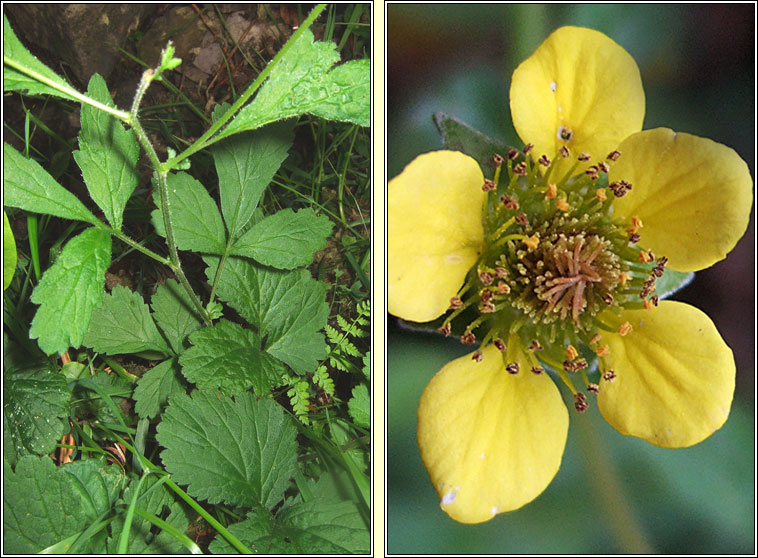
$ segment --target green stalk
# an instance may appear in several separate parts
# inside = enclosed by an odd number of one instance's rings
[[[105,105],[80,93],[74,89],[57,83],[49,78],[30,69],[18,63],[4,55],[4,64],[46,85],[82,102],[104,111],[130,124],[132,118],[129,113]]]
[[[272,60],[248,89],[207,131],[186,150],[165,162],[165,168],[169,170],[177,167],[179,163],[196,152],[205,148],[222,138],[210,139],[252,96],[262,84],[286,53],[296,41],[312,24],[326,6],[326,4],[318,4],[312,11],[306,19]]]

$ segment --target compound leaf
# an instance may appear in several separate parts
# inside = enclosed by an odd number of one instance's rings
[[[54,451],[56,445],[67,429],[71,393],[68,389],[65,377],[45,362],[38,365],[22,369],[6,368],[4,372],[4,446],[5,458],[14,465],[19,458],[29,454],[45,454]]]
[[[261,343],[254,331],[244,329],[239,325],[222,319],[212,327],[200,329],[190,335],[191,347],[182,354],[179,360],[185,378],[204,389],[219,389],[229,395],[236,395],[243,392],[252,386],[257,394],[262,395],[274,388],[280,378],[268,376],[262,362]]]
[[[6,16],[3,15],[3,53],[5,61],[3,76],[4,91],[25,91],[31,95],[43,93],[79,102],[74,97],[41,82],[10,66],[7,61],[9,60],[22,68],[37,74],[66,89],[74,90],[74,88],[49,68],[43,64],[22,45],[12,29]]]
[[[201,183],[184,171],[168,175],[168,192],[171,211],[171,218],[176,244],[180,249],[212,254],[223,254],[226,246],[226,234],[219,210],[215,202]],[[152,220],[157,232],[165,238],[165,232],[161,207],[160,197],[156,196],[155,200],[158,210],[152,212]]]
[[[313,279],[306,270],[288,271],[273,270],[243,259],[231,257],[226,262],[217,286],[218,296],[232,306],[251,324],[257,327],[261,338],[265,340],[264,350],[284,362],[299,374],[316,368],[320,356],[324,354],[325,348],[324,336],[319,332],[327,321],[328,307],[325,301],[326,290],[323,284]],[[210,267],[205,271],[209,278],[213,279],[218,263],[218,258],[205,258]]]
[[[219,180],[219,188],[221,207],[230,240],[234,239],[250,220],[264,190],[272,180],[276,172],[286,158],[294,137],[294,119],[269,125],[262,129],[232,137],[221,142],[214,147],[212,152]]]
[[[306,30],[295,42],[273,70],[251,103],[242,108],[235,118],[218,136],[219,139],[242,131],[256,129],[268,123],[305,114],[311,114],[333,120],[352,122],[361,126],[370,126],[370,60],[351,61],[329,71],[339,60],[336,44],[329,42],[314,42],[312,31]]]
[[[172,397],[157,431],[157,440],[165,449],[161,455],[164,465],[177,483],[188,484],[189,493],[212,503],[225,502],[231,505],[262,506],[270,509],[280,501],[296,468],[296,429],[281,407],[270,399],[257,400],[252,393],[238,395],[236,401],[212,391],[195,390],[191,397],[180,393]]]
[[[138,183],[139,176],[135,167],[139,156],[139,146],[136,140],[134,130],[126,130],[116,118],[102,110],[83,103],[81,110],[81,130],[79,136],[79,150],[73,153],[74,158],[79,166],[91,197],[103,211],[110,224],[116,229],[121,230],[123,209]],[[115,107],[104,79],[95,73],[90,80],[87,93],[92,98],[107,106]]]
[[[370,535],[357,506],[352,502],[333,502],[322,499],[315,499],[284,508],[273,518],[264,510],[255,511],[244,521],[230,526],[229,531],[242,542],[262,554],[366,554],[370,552]],[[212,552],[222,554],[233,552],[229,544],[220,536],[209,546]]]
[[[136,402],[135,411],[143,418],[153,418],[159,414],[162,407],[171,395],[185,391],[185,386],[181,378],[180,369],[175,358],[162,362],[145,373],[138,381],[133,396]]]
[[[82,504],[80,495],[73,488],[74,476],[66,474],[64,468],[57,468],[49,457],[26,456],[20,460],[14,472],[6,460],[4,464],[3,517],[4,536],[3,547],[4,553],[27,555],[34,554],[82,530],[89,520],[86,509]]]
[[[59,217],[87,222],[93,224],[100,224],[96,217],[92,214],[76,196],[64,188],[46,171],[34,160],[26,158],[8,144],[4,143],[4,159],[3,164],[4,182],[3,191],[4,197],[3,204],[10,207],[18,207],[30,212],[50,214]]]
[[[234,243],[231,254],[252,258],[263,264],[280,269],[292,269],[310,264],[313,259],[313,253],[326,245],[326,239],[331,233],[333,225],[327,216],[317,216],[311,209],[303,209],[296,213],[288,208],[266,217],[253,226]]]
[[[180,354],[189,346],[187,338],[190,333],[202,326],[202,320],[198,315],[187,293],[176,280],[170,279],[158,287],[150,302],[153,312],[153,318],[170,344],[175,354]]]
[[[111,294],[102,293],[102,306],[93,310],[89,328],[82,341],[84,345],[92,348],[99,353],[109,354],[142,353],[153,357],[168,356],[172,352],[158,330],[141,295],[120,285],[114,287]]]
[[[89,228],[68,242],[55,262],[44,274],[31,296],[31,301],[41,305],[32,322],[29,334],[31,339],[37,338],[40,347],[46,354],[63,353],[70,347],[79,347],[88,328],[92,311],[95,306],[101,303],[104,284],[104,274],[110,263],[111,247],[111,238],[108,232],[95,228]]]

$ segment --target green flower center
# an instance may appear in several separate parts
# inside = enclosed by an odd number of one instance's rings
[[[535,163],[512,149],[506,159],[495,155],[496,171],[493,181],[487,180],[483,188],[488,194],[481,213],[485,239],[478,261],[458,295],[451,300],[451,312],[440,329],[448,335],[454,322],[464,324],[461,340],[464,344],[494,344],[504,353],[504,340],[516,333],[524,347],[535,353],[533,373],[542,373],[540,362],[554,368],[564,379],[566,372],[580,372],[587,383],[585,371],[589,360],[602,354],[596,335],[599,329],[613,330],[619,327],[604,322],[606,309],[620,315],[620,309],[658,304],[654,295],[656,277],[661,277],[666,260],[662,257],[652,268],[653,255],[636,247],[642,223],[635,218],[630,225],[613,218],[612,198],[626,195],[633,187],[627,182],[607,183],[608,166],[619,157],[618,151],[610,154],[607,159],[580,172],[575,171],[587,158],[581,154],[574,166],[552,182],[551,177],[557,166],[544,155]],[[506,370],[512,374],[520,372],[516,363],[506,363]],[[583,411],[587,404],[579,393],[576,408]],[[569,154],[565,147],[556,156],[564,160]],[[481,359],[481,351],[475,351],[473,359]],[[504,166],[508,175],[500,177]]]

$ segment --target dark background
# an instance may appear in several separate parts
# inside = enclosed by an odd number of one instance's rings
[[[727,259],[697,274],[693,283],[672,297],[694,305],[708,313],[733,351],[737,365],[737,389],[730,417],[723,429],[693,448],[667,451],[616,433],[593,408],[584,416],[571,412],[571,428],[561,470],[546,492],[526,507],[477,526],[458,525],[439,509],[437,496],[421,463],[415,440],[417,402],[426,383],[446,362],[469,351],[453,340],[400,330],[394,317],[388,315],[387,492],[388,552],[393,553],[601,553],[612,552],[741,553],[754,552],[755,235],[753,210],[747,232]],[[754,4],[646,5],[421,5],[387,5],[387,126],[388,178],[394,177],[418,154],[440,148],[441,142],[430,115],[439,110],[453,115],[489,136],[521,146],[510,122],[508,95],[511,73],[557,26],[578,25],[601,30],[625,48],[639,64],[646,95],[645,129],[662,126],[712,139],[736,149],[755,177],[755,8]]]

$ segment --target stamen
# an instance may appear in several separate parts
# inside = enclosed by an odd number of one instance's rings
[[[613,369],[607,369],[603,374],[603,380],[607,381],[608,382],[612,382],[616,377],[616,375]]]
[[[494,190],[496,186],[494,181],[493,181],[489,179],[485,179],[484,185],[482,187],[482,191],[487,192]]]
[[[543,350],[543,348],[539,342],[536,339],[531,341],[530,345],[528,346],[528,350],[533,351],[539,351]]]
[[[518,158],[519,156],[519,151],[514,148],[511,148],[507,153],[507,158],[512,161]]]
[[[557,196],[557,185],[555,184],[549,184],[547,188],[546,194],[546,198],[549,199],[555,199]]]
[[[498,168],[503,164],[504,160],[502,156],[498,154],[494,154],[493,156],[493,160],[495,164]]]
[[[473,353],[472,358],[477,363],[482,361],[483,359],[483,354],[481,350],[478,350]]]
[[[613,162],[617,161],[621,153],[617,150],[613,151],[607,155],[606,159],[611,161]]]
[[[437,329],[440,332],[446,337],[448,337],[451,333],[452,327],[450,321]]]
[[[500,199],[501,203],[508,209],[514,211],[519,209],[519,205],[516,199],[509,195],[503,195]]]
[[[520,370],[520,367],[518,363],[514,362],[506,365],[505,369],[509,374],[514,375],[518,374]]]
[[[563,199],[561,199],[556,202],[556,208],[560,210],[560,211],[567,212],[571,209],[571,206]]]
[[[631,325],[628,321],[623,323],[620,327],[618,331],[619,335],[623,337],[630,333],[633,329],[632,325]]]
[[[601,202],[605,202],[607,199],[606,192],[605,188],[598,188],[595,193],[596,198]]]
[[[567,141],[567,142],[571,140],[573,136],[573,131],[570,129],[563,126],[559,126],[557,136],[559,140],[563,141]]]
[[[526,176],[527,172],[527,168],[526,163],[522,161],[516,165],[515,165],[513,169],[514,173],[522,176]]]
[[[464,334],[461,338],[461,343],[465,345],[473,345],[476,341],[475,335],[472,332],[468,331],[464,333]]]
[[[586,162],[590,160],[591,159],[591,155],[590,154],[586,152],[582,152],[578,157],[578,160],[582,162]]]
[[[545,371],[545,369],[543,367],[539,366],[535,366],[531,368],[531,371],[536,375],[540,375],[544,373]]]
[[[523,151],[524,155],[528,155],[532,150],[534,147],[534,145],[530,143],[528,143],[524,146]]]
[[[579,354],[575,347],[572,345],[568,345],[566,349],[566,354],[568,359],[572,361],[576,359],[577,358]]]
[[[492,342],[498,350],[503,354],[506,350],[506,346],[504,342],[500,339],[496,339]]]
[[[550,167],[550,161],[548,157],[544,154],[539,158],[538,163],[546,167]]]
[[[574,395],[575,399],[575,407],[576,411],[580,413],[584,413],[589,407],[586,397],[582,392],[578,392]]]
[[[559,153],[559,154],[562,158],[567,159],[570,155],[569,149],[568,149],[565,145],[560,148]]]
[[[455,296],[450,299],[450,304],[449,308],[450,310],[454,310],[459,309],[463,307],[463,303],[461,299],[459,297]]]
[[[599,394],[599,388],[598,384],[593,383],[589,383],[587,387],[588,392],[595,394]]]

